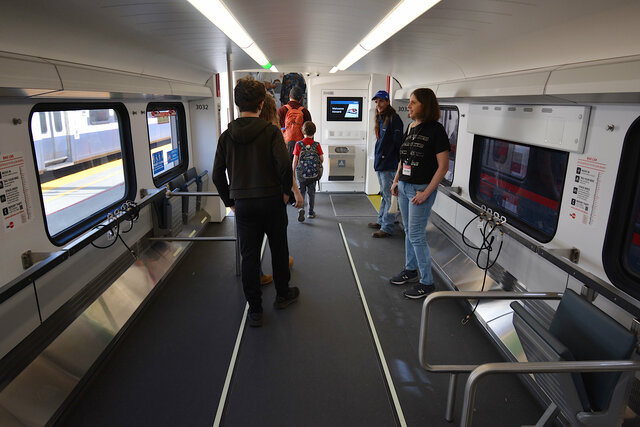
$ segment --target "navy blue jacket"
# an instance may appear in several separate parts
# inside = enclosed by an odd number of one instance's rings
[[[376,141],[375,150],[374,171],[396,171],[399,163],[399,150],[403,140],[403,123],[398,114],[394,115],[385,128],[381,129],[380,138]],[[376,125],[380,128],[380,121]]]

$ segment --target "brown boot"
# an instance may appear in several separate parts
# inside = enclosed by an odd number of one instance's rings
[[[377,223],[368,223],[367,227],[368,226],[370,228],[376,229],[380,229],[381,227],[381,225]]]
[[[382,238],[391,237],[391,234],[385,232],[381,230],[378,230],[372,234],[372,237],[377,238]]]
[[[273,277],[272,275],[264,274],[260,277],[260,284],[262,285],[266,285],[272,282],[273,282]]]

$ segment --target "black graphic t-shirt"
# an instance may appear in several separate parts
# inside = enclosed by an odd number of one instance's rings
[[[400,150],[400,158],[401,166],[399,180],[414,184],[427,184],[430,182],[438,168],[436,154],[446,151],[450,151],[449,139],[442,124],[436,121],[419,124],[408,130],[404,137]]]

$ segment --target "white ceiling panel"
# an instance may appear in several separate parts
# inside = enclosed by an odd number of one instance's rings
[[[393,74],[405,86],[430,82],[452,80],[640,54],[640,0],[444,0],[351,67],[348,71]],[[233,55],[233,66],[235,70],[257,69],[257,65],[212,24],[198,13],[186,0],[61,0],[56,2],[33,0],[27,2],[12,1],[0,16],[0,51],[11,52],[203,84],[212,73],[226,71],[226,52],[230,49]],[[396,4],[398,0],[263,0],[226,0],[226,4],[271,61],[281,71],[326,72],[340,61]]]

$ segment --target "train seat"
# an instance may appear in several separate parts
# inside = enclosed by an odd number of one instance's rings
[[[182,209],[183,223],[186,224],[195,217],[197,197],[182,197]],[[196,169],[193,167],[184,172],[183,177],[185,182],[182,187],[181,191],[190,192],[197,192],[197,176]]]
[[[517,302],[512,302],[511,306],[514,310],[513,323],[529,362],[590,361],[619,361],[632,359],[637,343],[636,336],[627,330],[592,304],[567,288],[547,330],[524,306]],[[536,381],[549,397],[555,408],[550,407],[545,414],[553,420],[557,414],[556,408],[564,414],[572,425],[601,426],[610,426],[619,425],[629,394],[633,372],[581,372],[577,369],[571,372],[534,374]]]

